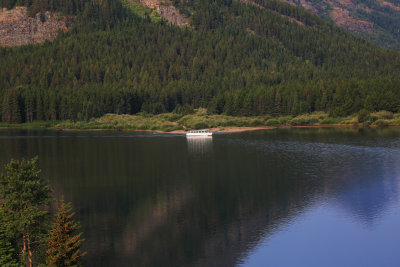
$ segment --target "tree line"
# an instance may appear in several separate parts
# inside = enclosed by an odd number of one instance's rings
[[[193,12],[190,27],[180,28],[169,25],[165,22],[153,23],[147,18],[139,18],[126,9],[117,1],[106,0],[98,4],[92,2],[76,15],[75,23],[67,33],[60,33],[55,42],[21,47],[0,49],[0,59],[4,63],[0,73],[0,120],[9,123],[28,122],[36,120],[85,120],[108,113],[133,114],[140,112],[155,113],[170,112],[178,106],[206,107],[210,113],[236,115],[297,114],[323,110],[334,116],[341,116],[357,112],[362,109],[400,112],[400,86],[398,74],[400,67],[400,53],[379,48],[299,8],[275,1],[254,1],[263,8],[233,1],[213,0],[180,2],[175,4],[181,9],[187,8]]]
[[[37,168],[37,157],[30,160],[12,160],[5,167],[5,173],[0,176],[0,266],[38,266],[44,264],[47,266],[81,266],[81,258],[87,253],[81,252],[80,248],[83,241],[81,237],[82,233],[76,233],[79,227],[78,223],[73,220],[73,214],[70,202],[66,203],[62,200],[58,211],[55,215],[51,226],[49,213],[50,203],[54,200],[51,196],[51,190],[45,180],[40,177],[40,172]]]

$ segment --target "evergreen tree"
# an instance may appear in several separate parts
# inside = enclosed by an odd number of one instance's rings
[[[47,264],[50,266],[80,266],[80,258],[86,254],[86,252],[80,252],[81,243],[85,240],[81,238],[82,233],[76,234],[75,233],[79,228],[78,224],[72,218],[74,214],[72,211],[71,204],[69,203],[65,204],[63,200],[53,224],[48,243],[49,247],[47,251]]]
[[[33,266],[34,254],[38,248],[45,229],[48,213],[45,209],[48,204],[51,200],[50,193],[51,192],[47,184],[39,175],[40,171],[37,168],[37,157],[30,160],[13,160],[5,166],[5,175],[0,175],[0,189],[1,209],[4,214],[3,218],[12,233],[22,252],[22,256],[28,266]]]
[[[7,90],[5,96],[3,100],[3,113],[2,117],[4,122],[9,123],[20,123],[21,121],[21,116],[19,104],[18,93],[16,89],[9,89],[11,90]]]

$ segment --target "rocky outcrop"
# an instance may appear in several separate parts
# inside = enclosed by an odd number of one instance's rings
[[[186,26],[189,24],[189,20],[181,15],[177,9],[174,6],[170,5],[160,5],[157,9],[157,10],[161,17],[165,19],[169,22],[175,25],[182,26]]]
[[[343,9],[335,6],[334,10],[330,13],[332,18],[335,22],[337,25],[352,31],[359,32],[366,32],[370,33],[372,30],[374,26],[375,25],[371,22],[353,18],[348,10]]]
[[[178,9],[177,9],[173,6],[171,2],[167,1],[155,0],[140,0],[141,4],[142,4],[147,7],[154,9],[159,13],[161,17],[172,24],[179,26],[185,26],[189,25],[189,20],[180,14]]]
[[[146,6],[153,9],[160,5],[161,1],[159,0],[140,0],[141,3]]]
[[[60,30],[67,31],[67,18],[58,14],[59,13],[49,12],[39,13],[34,17],[30,17],[28,16],[26,7],[17,7],[8,11],[6,8],[0,9],[0,46],[17,46],[30,44],[41,43],[47,40],[54,40]]]

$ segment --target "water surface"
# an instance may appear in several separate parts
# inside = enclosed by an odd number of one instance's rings
[[[49,180],[55,195],[72,202],[86,239],[85,245],[87,266],[352,266],[400,266],[398,247],[400,240],[400,129],[283,129],[235,134],[221,134],[205,140],[190,140],[178,135],[138,134],[127,132],[69,132],[18,130],[0,130],[0,165],[2,166],[12,158],[39,156],[43,176]]]

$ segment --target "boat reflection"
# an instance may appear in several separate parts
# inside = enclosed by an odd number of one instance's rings
[[[190,154],[200,154],[200,155],[208,153],[212,150],[212,146],[213,140],[212,136],[208,136],[194,137],[187,136],[187,138],[188,150]]]

